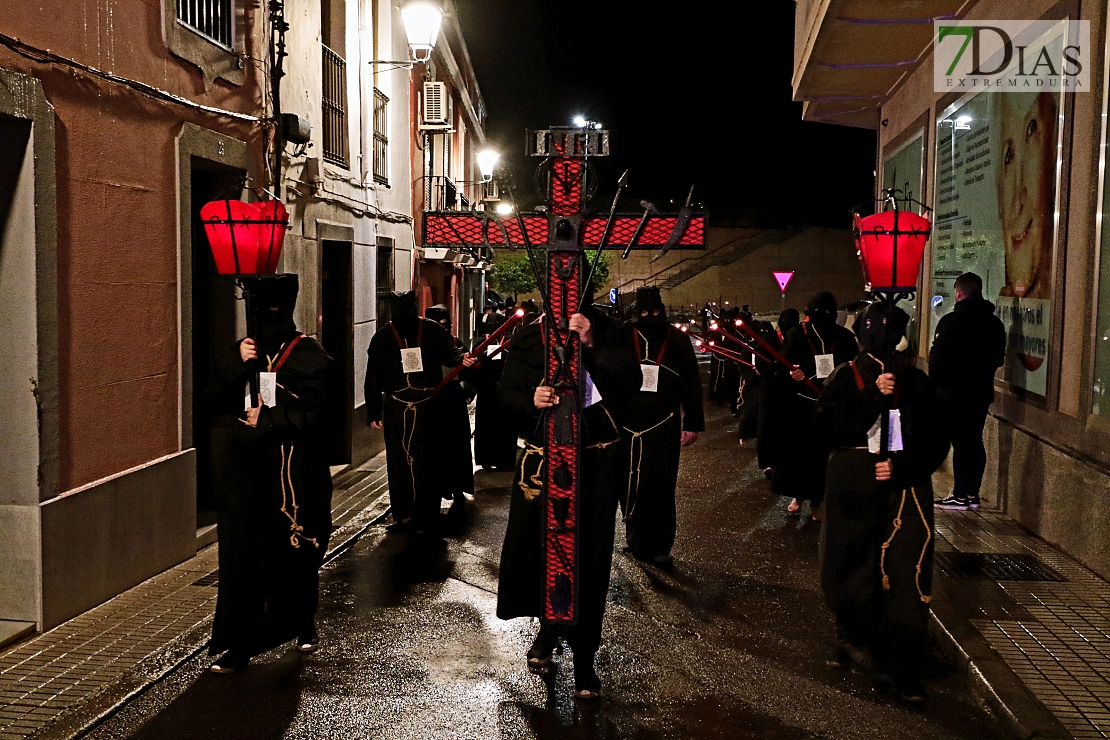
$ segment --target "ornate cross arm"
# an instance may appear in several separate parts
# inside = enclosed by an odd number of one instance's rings
[[[489,246],[495,248],[516,248],[525,246],[519,221],[515,218],[500,219],[496,216],[469,212],[440,211],[424,213],[424,246],[432,248]],[[655,215],[649,217],[633,249],[659,249],[666,245],[674,233],[679,222],[678,216]],[[705,247],[707,232],[707,218],[705,214],[694,214],[689,218],[677,240],[674,249],[701,249]],[[612,230],[605,246],[609,249],[626,249],[641,220],[641,215],[617,215],[614,220]],[[520,216],[528,232],[528,242],[533,245],[547,245],[550,232],[550,216],[538,213],[527,213]],[[600,244],[607,220],[606,216],[586,216],[582,220],[580,245],[586,248],[597,248]]]

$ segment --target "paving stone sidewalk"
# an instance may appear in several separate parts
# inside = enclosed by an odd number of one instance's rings
[[[205,646],[215,608],[218,554],[216,544],[200,550],[194,558],[162,573],[91,610],[47,632],[0,651],[0,740],[69,738],[75,736]],[[349,545],[372,522],[387,511],[384,453],[356,468],[340,473],[336,478],[332,509],[336,528],[330,544],[329,558]]]
[[[1072,558],[1037,537],[1006,516],[995,511],[936,511],[936,577],[933,608],[943,635],[947,635],[969,661],[971,673],[995,711],[1009,721],[1016,735],[1030,737],[1110,738],[1110,584]]]

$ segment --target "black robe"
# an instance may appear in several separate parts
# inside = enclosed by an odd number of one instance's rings
[[[390,502],[394,520],[399,522],[411,519],[416,526],[427,526],[438,517],[440,497],[452,494],[460,482],[458,448],[469,443],[469,433],[463,440],[461,427],[451,414],[455,399],[432,395],[432,390],[443,378],[443,366],[454,367],[462,361],[463,351],[443,327],[431,320],[417,319],[417,328],[405,333],[390,324],[377,331],[369,344],[365,393],[368,422],[382,421],[384,425]],[[407,374],[403,372],[400,344],[421,350],[423,371]]]
[[[456,378],[446,384],[439,393],[444,425],[443,433],[440,437],[444,462],[448,469],[445,488],[442,492],[442,498],[449,499],[460,493],[474,494],[474,463],[471,443],[472,439],[469,404],[473,388],[471,384],[473,370],[468,368],[463,370]],[[456,356],[465,353],[465,347],[457,338],[452,337]],[[451,370],[447,367],[444,374]]]
[[[947,456],[949,443],[937,396],[927,374],[911,366],[900,370],[894,397],[883,397],[874,384],[882,368],[872,356],[862,352],[851,365],[840,366],[827,381],[815,415],[815,426],[833,448],[828,463],[825,521],[820,540],[821,581],[827,604],[836,617],[838,641],[873,650],[881,668],[901,679],[918,680],[926,654],[929,606],[933,568],[933,492],[930,477]],[[904,451],[891,453],[893,477],[890,482],[875,481],[875,465],[881,458],[867,450],[867,435],[888,402],[900,411]]]
[[[755,363],[761,379],[758,398],[759,412],[759,420],[757,426],[757,436],[758,466],[762,469],[774,468],[781,451],[788,448],[788,440],[785,432],[784,411],[788,394],[794,392],[785,368],[781,364],[756,357]],[[765,323],[759,330],[764,340],[777,350],[781,350],[782,342],[777,331]]]
[[[474,429],[474,461],[477,466],[498,469],[510,469],[516,464],[518,429],[498,403],[498,387],[502,377],[509,349],[505,349],[496,358],[485,357],[472,372],[473,383],[477,386]],[[509,338],[502,336],[502,344]]]
[[[681,431],[700,432],[705,429],[701,382],[696,357],[688,335],[667,324],[654,330],[641,331],[635,322],[624,330],[629,338],[624,342],[633,346],[641,364],[660,365],[658,390],[654,392],[637,389],[628,402],[615,407],[621,430],[621,502],[628,546],[637,558],[648,559],[669,554],[675,540],[677,527],[676,492],[680,452]]]
[[[611,568],[617,504],[617,445],[619,434],[609,406],[623,402],[640,386],[641,376],[634,354],[615,340],[603,317],[593,316],[595,345],[582,353],[583,363],[604,398],[583,411],[579,513],[579,593],[577,623],[567,636],[577,655],[593,655],[598,649]],[[544,432],[540,421],[545,417],[534,407],[534,390],[544,382],[546,355],[543,332],[538,324],[522,329],[514,340],[498,390],[498,402],[515,423],[527,442],[517,459],[508,524],[500,560],[497,611],[498,618],[539,617],[543,615],[543,480]]]
[[[829,450],[827,442],[816,430],[814,425],[815,395],[804,383],[794,381],[787,375],[784,383],[786,388],[781,409],[782,432],[785,444],[776,462],[771,490],[777,494],[810,501],[812,506],[820,506],[824,496],[826,467]],[[847,363],[859,352],[855,336],[850,330],[835,324],[825,325],[819,330],[807,321],[791,330],[784,337],[782,354],[793,364],[799,366],[806,376],[820,387],[823,380],[817,379],[816,358],[818,354],[832,354],[835,365]]]
[[[332,483],[325,446],[328,436],[322,427],[327,415],[332,360],[315,340],[305,336],[295,345],[277,373],[277,406],[261,408],[257,428],[242,423],[247,372],[236,343],[218,359],[208,393],[213,415],[211,438],[214,486],[218,515],[219,565],[218,599],[209,652],[217,655],[231,648],[251,656],[298,637],[300,631],[310,624],[318,606],[318,569],[326,552],[332,526],[331,515]],[[282,346],[296,335],[290,332],[272,342],[260,341],[260,355],[277,358]]]

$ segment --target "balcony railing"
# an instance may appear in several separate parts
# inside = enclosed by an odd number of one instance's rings
[[[430,210],[460,210],[460,201],[458,188],[455,182],[446,176],[432,176],[429,180],[429,185],[428,201]]]
[[[347,167],[349,147],[347,120],[347,87],[346,64],[343,58],[325,45],[321,45],[323,65],[322,74],[323,88],[322,92],[323,132],[323,158],[328,162]]]

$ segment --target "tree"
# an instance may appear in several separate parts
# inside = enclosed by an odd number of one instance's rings
[[[536,280],[527,256],[523,254],[514,254],[496,253],[489,278],[494,289],[503,294],[512,295],[515,303],[518,294],[533,292],[536,288]]]
[[[608,284],[610,273],[610,269],[608,261],[608,255],[603,251],[597,262],[593,275],[592,280],[595,291],[600,290]],[[596,250],[585,250],[586,266],[587,273],[596,255]]]

